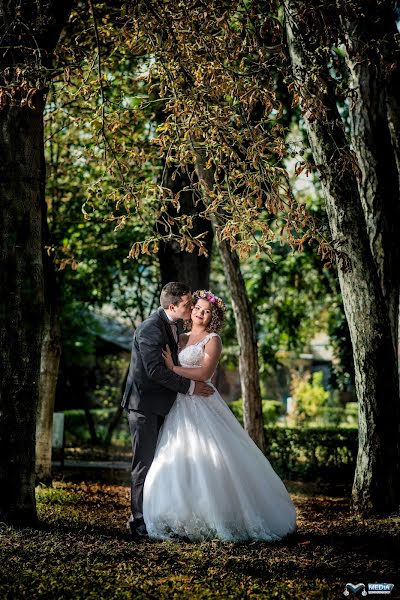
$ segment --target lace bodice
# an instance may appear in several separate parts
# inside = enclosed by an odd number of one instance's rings
[[[200,367],[201,365],[204,352],[204,348],[207,342],[213,337],[217,336],[218,334],[212,332],[204,338],[198,342],[184,347],[182,351],[179,352],[178,357],[180,365],[184,367]]]

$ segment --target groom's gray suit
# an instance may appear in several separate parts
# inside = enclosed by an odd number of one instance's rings
[[[159,431],[165,417],[171,408],[178,392],[187,393],[190,387],[190,380],[175,374],[165,366],[161,350],[170,347],[175,364],[177,364],[178,347],[172,329],[173,325],[169,320],[164,310],[160,308],[137,328],[133,339],[130,365],[125,390],[122,401],[123,408],[127,410],[132,442],[133,459],[132,464],[131,491],[131,530],[144,528],[143,513],[143,486],[148,471],[153,460]]]

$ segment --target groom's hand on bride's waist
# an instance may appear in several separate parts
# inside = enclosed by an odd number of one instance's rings
[[[204,382],[197,381],[196,380],[194,389],[193,394],[203,396],[209,396],[213,394],[214,392],[214,388],[208,384]]]

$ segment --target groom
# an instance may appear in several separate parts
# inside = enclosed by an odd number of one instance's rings
[[[131,532],[138,537],[148,536],[143,517],[143,488],[145,479],[154,457],[159,430],[174,402],[178,392],[207,396],[213,394],[213,388],[205,383],[192,381],[174,373],[165,366],[161,351],[169,345],[175,364],[178,357],[178,339],[177,322],[182,319],[187,320],[191,315],[192,299],[190,289],[186,284],[179,282],[170,282],[161,290],[160,301],[161,307],[137,328],[133,339],[131,359],[126,386],[122,401],[122,407],[127,411],[131,437],[133,454],[131,480],[131,516],[127,525]]]

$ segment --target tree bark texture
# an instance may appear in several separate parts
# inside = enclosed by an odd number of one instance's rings
[[[58,1],[35,2],[31,0],[23,0],[18,3],[0,1],[0,30],[2,42],[0,57],[0,87],[2,96],[0,106],[0,369],[0,521],[21,523],[36,520],[36,511],[34,491],[35,479],[35,425],[39,388],[41,341],[43,325],[44,303],[42,249],[43,245],[42,226],[44,198],[43,116],[45,89],[35,86],[27,93],[25,80],[35,79],[43,83],[42,66],[50,67],[51,56],[70,11],[70,2]]]
[[[396,30],[394,14],[389,4],[371,2],[365,15],[361,17],[364,3],[359,3],[357,12],[352,7],[340,11],[342,27],[346,34],[346,61],[349,71],[349,83],[353,93],[349,114],[351,126],[351,139],[360,171],[358,183],[372,253],[380,279],[384,297],[388,307],[394,346],[398,350],[400,272],[399,268],[400,248],[398,241],[400,226],[400,188],[398,156],[396,147],[399,143],[398,115],[395,124],[391,110],[395,102],[396,112],[399,108],[400,90],[399,66],[395,66],[399,59],[399,53],[395,39]]]
[[[41,159],[43,148],[42,107],[34,111],[30,108],[9,107],[0,111],[0,119],[1,269],[0,273],[1,317],[0,345],[2,374],[0,382],[1,405],[0,432],[0,520],[6,521],[15,519],[28,520],[35,517],[34,482],[34,461],[36,406],[38,397],[42,326],[44,301],[43,286],[41,219],[42,201],[42,173]]]
[[[36,482],[51,483],[52,451],[52,436],[53,416],[61,350],[61,335],[59,315],[59,298],[57,282],[53,264],[45,252],[44,256],[45,300],[45,308],[44,323],[41,352],[39,396],[36,425]]]
[[[356,175],[358,170],[348,144],[333,92],[323,67],[315,62],[315,49],[310,41],[309,26],[303,20],[305,2],[289,1],[286,6],[286,30],[295,83],[303,103],[304,117],[315,162],[319,170],[332,237],[341,241],[341,248],[350,260],[350,270],[339,261],[338,268],[340,285],[353,348],[356,390],[359,403],[359,447],[352,496],[354,511],[365,514],[386,514],[398,510],[400,497],[399,480],[399,394],[396,357],[388,308],[384,297],[379,273],[371,251],[370,239]],[[319,24],[313,19],[313,32]]]
[[[225,240],[220,240],[216,232],[217,245],[223,265],[224,273],[226,278],[235,319],[236,329],[239,346],[239,369],[243,406],[244,426],[249,435],[262,451],[265,452],[265,443],[263,422],[262,401],[259,380],[259,372],[257,342],[251,306],[249,302],[243,277],[241,272],[239,258],[236,251],[232,250]],[[214,169],[206,169],[207,158],[204,150],[196,150],[196,161],[195,165],[196,173],[203,191],[206,205],[210,194],[209,193],[214,187]],[[215,218],[213,224],[217,231],[218,224]]]
[[[252,312],[247,295],[245,284],[241,271],[239,259],[237,253],[231,249],[226,241],[218,241],[218,248],[222,261],[226,278],[235,319],[236,329],[239,345],[239,369],[243,408],[244,427],[250,436],[260,449],[265,453],[265,443],[261,393],[259,381],[259,368],[256,336]]]
[[[178,242],[173,241],[168,243],[162,241],[158,254],[162,287],[171,281],[181,281],[190,286],[193,291],[199,289],[208,289],[209,282],[213,236],[213,231],[210,221],[200,218],[199,213],[205,208],[202,202],[196,202],[195,195],[190,189],[184,191],[184,188],[190,186],[191,182],[187,174],[166,166],[163,181],[163,187],[171,191],[174,197],[179,193],[180,210],[178,214],[192,215],[194,228],[191,233],[195,236],[203,232],[207,234],[205,239],[208,256],[203,255],[199,256],[196,249],[192,252],[182,251]],[[171,201],[169,214],[173,217],[177,217],[178,213]]]

